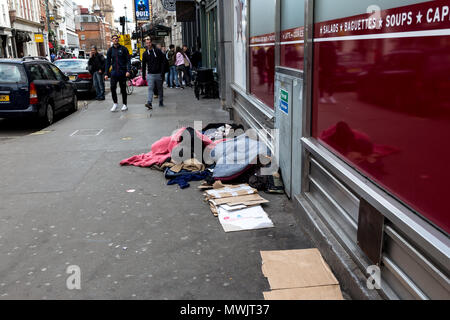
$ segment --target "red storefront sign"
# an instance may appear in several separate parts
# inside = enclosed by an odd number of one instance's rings
[[[281,40],[280,47],[281,54],[280,55],[280,65],[286,67],[303,70],[304,62],[304,27],[299,27],[297,28],[289,29],[281,32],[280,39]]]
[[[315,24],[314,62],[313,135],[340,155],[344,160],[384,188],[415,211],[445,232],[450,232],[450,216],[447,201],[450,177],[448,166],[450,159],[450,19],[449,1],[437,0],[329,21]]]

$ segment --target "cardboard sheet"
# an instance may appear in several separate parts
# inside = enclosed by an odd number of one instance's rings
[[[268,278],[270,286],[272,290],[278,289],[297,288],[317,286],[335,285],[339,284],[328,266],[323,259],[318,249],[304,249],[302,250],[264,251],[261,252],[263,262],[262,269],[263,274]]]
[[[340,289],[339,285],[333,285],[329,286],[324,286],[301,288],[295,288],[289,289],[275,290],[267,292],[263,292],[265,300],[344,300]]]
[[[225,204],[233,206],[236,205],[255,205],[269,202],[269,201],[263,198],[258,194],[252,194],[252,195],[233,197],[219,199],[209,200],[212,202],[217,206],[219,206]]]
[[[237,185],[227,186],[222,188],[210,190],[206,191],[207,197],[211,199],[219,199],[231,197],[236,197],[245,195],[256,194],[258,191],[247,184],[239,184],[241,185]]]
[[[245,205],[240,205],[230,206],[225,204],[220,206],[221,207],[226,210],[229,211],[241,210],[247,208],[247,206]]]
[[[265,211],[263,210],[261,206],[255,206],[249,208],[233,211],[228,211],[220,207],[218,211],[219,215],[219,220],[225,232],[249,230],[268,228],[275,227]]]

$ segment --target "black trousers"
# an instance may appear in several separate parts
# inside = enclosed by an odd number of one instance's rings
[[[121,77],[111,77],[110,84],[110,85],[113,101],[116,105],[118,101],[116,91],[117,87],[117,83],[119,83],[120,88],[122,97],[123,104],[126,105],[127,103],[126,81],[128,79],[124,76],[119,76]]]

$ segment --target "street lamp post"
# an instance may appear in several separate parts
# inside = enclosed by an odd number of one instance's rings
[[[127,35],[128,33],[127,18],[127,7],[125,3],[124,7],[125,13],[125,28]]]
[[[47,20],[48,36],[48,40],[50,43],[51,31],[50,19],[49,8],[49,0],[45,0],[46,12]],[[54,44],[52,44],[53,46],[54,48]]]

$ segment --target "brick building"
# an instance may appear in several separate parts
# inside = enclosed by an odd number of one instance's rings
[[[100,52],[105,52],[110,47],[111,31],[111,25],[107,22],[105,20],[100,10],[96,10],[91,14],[87,8],[79,7],[79,14],[76,18],[76,31],[79,37],[80,45],[80,49],[89,51],[92,45],[96,45]]]

